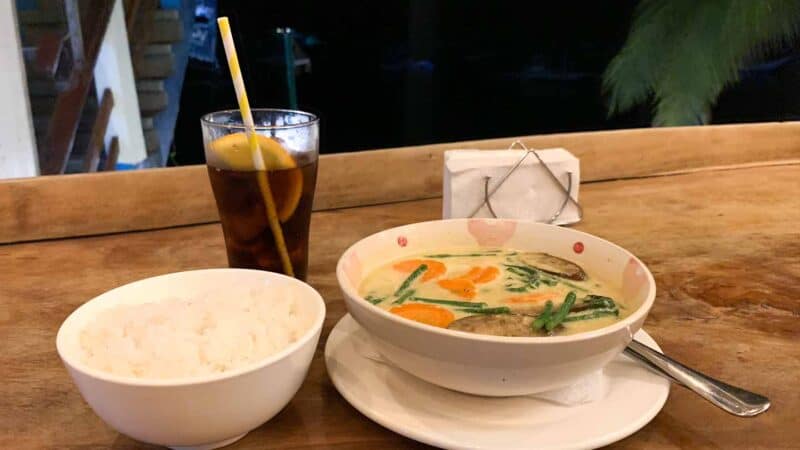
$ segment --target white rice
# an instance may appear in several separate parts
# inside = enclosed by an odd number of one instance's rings
[[[298,307],[294,293],[288,287],[270,286],[268,297],[261,291],[231,288],[207,294],[201,298],[187,299],[172,298],[150,303],[117,306],[99,313],[80,334],[81,359],[88,366],[111,374],[153,379],[179,378],[219,373],[246,366],[267,358],[299,339],[311,326],[313,318]]]

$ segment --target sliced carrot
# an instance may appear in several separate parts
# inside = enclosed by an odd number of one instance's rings
[[[472,267],[467,273],[457,277],[455,278],[460,278],[467,279],[474,282],[476,278],[480,277],[483,271],[484,270],[480,267],[475,266],[477,267]]]
[[[393,267],[396,270],[403,272],[411,272],[415,270],[419,265],[423,264],[423,260],[419,259],[411,259],[409,260],[401,261],[394,264]]]
[[[465,279],[473,282],[474,283],[480,284],[489,282],[496,278],[500,271],[496,267],[492,266],[488,266],[484,268],[476,266],[471,268],[468,272],[453,279]]]
[[[410,259],[393,264],[393,268],[401,272],[410,273],[417,269],[420,265],[424,264],[427,265],[427,269],[422,276],[421,281],[425,282],[443,275],[447,271],[445,264],[436,260],[426,259]]]
[[[440,280],[436,283],[441,287],[448,290],[460,298],[471,299],[476,295],[474,283],[470,280],[462,278],[456,278],[452,279],[446,279]]]
[[[518,296],[509,297],[504,300],[505,303],[512,303],[516,304],[523,303],[542,303],[548,300],[552,300],[556,298],[553,292],[537,292]]]
[[[434,326],[445,328],[455,319],[454,314],[449,310],[438,306],[418,303],[408,303],[392,308],[388,311],[407,319]]]
[[[500,272],[498,268],[493,266],[485,267],[477,277],[472,279],[476,283],[487,283],[493,280],[498,276]]]
[[[422,278],[423,282],[431,280],[445,274],[447,270],[446,265],[441,262],[433,260],[425,260],[425,262],[428,266],[428,270],[424,274]]]

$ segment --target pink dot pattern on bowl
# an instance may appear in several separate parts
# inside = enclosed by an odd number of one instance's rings
[[[622,293],[625,298],[636,298],[647,285],[647,280],[646,271],[643,265],[634,258],[630,258],[626,266],[622,275]]]
[[[479,245],[484,246],[492,246],[496,247],[503,246],[514,234],[517,224],[513,221],[504,220],[470,219],[467,225],[469,233],[473,236]]]
[[[579,242],[575,242],[573,246],[573,250],[576,254],[580,254],[583,253],[584,249],[584,245],[582,242],[578,241]]]
[[[345,274],[351,283],[357,286],[363,276],[363,269],[362,264],[357,254],[354,252],[343,262],[343,269]]]
[[[397,244],[401,247],[406,247],[408,243],[408,239],[404,236],[400,235],[402,236],[398,236],[397,240]]]

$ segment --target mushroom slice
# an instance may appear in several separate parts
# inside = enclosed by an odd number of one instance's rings
[[[514,337],[527,337],[535,335],[531,328],[531,323],[534,321],[535,317],[517,314],[480,314],[465,317],[454,321],[448,326],[448,329],[470,332],[479,334]]]
[[[529,265],[534,267],[543,272],[560,277],[576,281],[582,281],[586,280],[587,276],[583,269],[578,265],[570,261],[544,253],[523,253],[518,256],[521,261]]]

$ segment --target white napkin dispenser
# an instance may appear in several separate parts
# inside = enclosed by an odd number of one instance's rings
[[[578,199],[580,180],[579,159],[563,148],[535,150],[547,168],[543,166],[538,157],[526,150],[451,150],[444,153],[443,218],[490,217],[525,219],[561,225],[579,222],[581,215]],[[548,167],[561,186],[547,173]],[[568,191],[574,202],[567,199]]]

